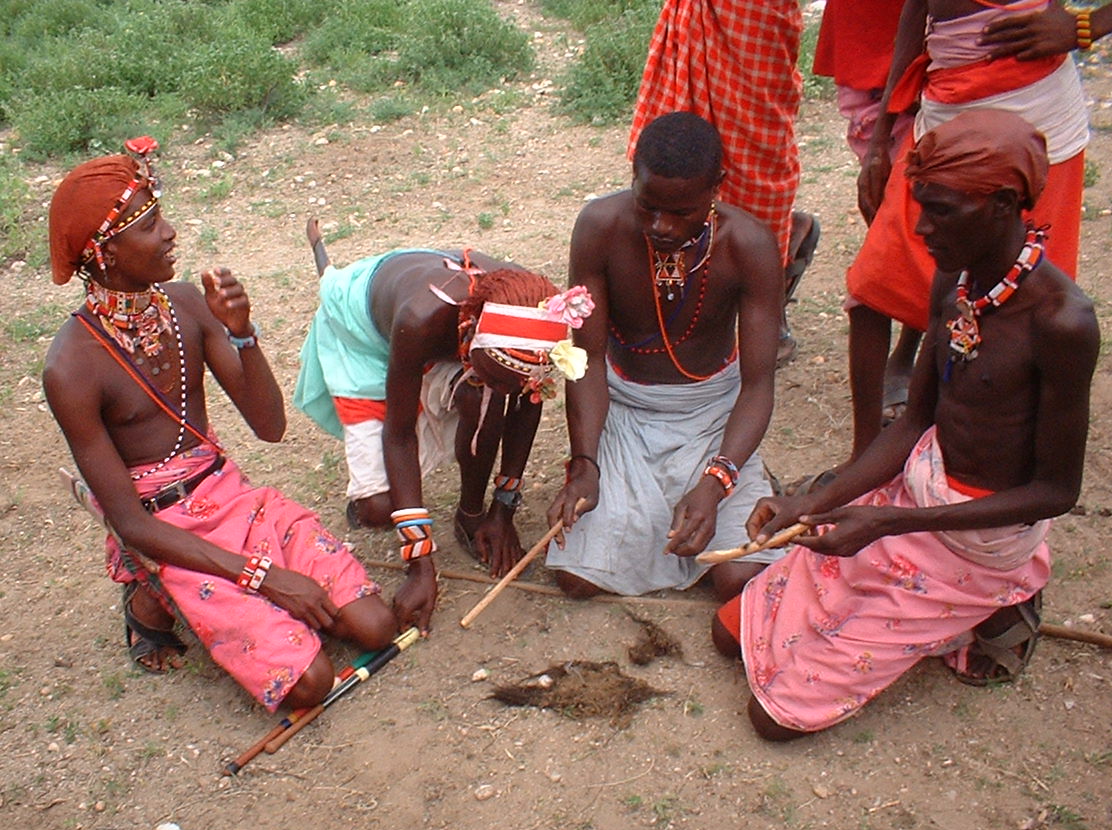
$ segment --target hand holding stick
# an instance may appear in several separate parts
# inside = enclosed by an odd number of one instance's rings
[[[563,519],[559,519],[542,537],[501,579],[460,621],[461,627],[467,628],[482,611],[504,590],[506,586],[522,573],[532,561],[564,529]],[[586,499],[580,499],[575,506],[576,515],[582,510],[586,503]]]
[[[778,532],[762,543],[753,542],[735,549],[704,551],[696,556],[696,561],[702,564],[718,564],[768,549],[782,546],[796,537],[811,529],[810,525],[803,523],[796,523]]]

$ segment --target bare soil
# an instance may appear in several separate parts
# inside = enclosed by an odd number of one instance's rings
[[[62,490],[54,470],[72,461],[42,397],[39,372],[51,334],[80,299],[78,287],[53,288],[46,267],[7,266],[8,291],[1,295],[0,540],[6,553],[0,567],[0,826],[14,828],[151,828],[168,821],[188,830],[252,827],[611,828],[637,827],[866,828],[870,830],[1112,828],[1112,655],[1092,646],[1044,638],[1030,668],[1015,686],[979,690],[962,685],[936,660],[926,660],[851,722],[788,746],[767,745],[754,736],[744,715],[745,677],[714,652],[707,635],[714,604],[700,588],[627,603],[575,602],[509,589],[466,631],[456,622],[482,596],[483,584],[445,577],[432,637],[410,649],[273,755],[263,754],[234,779],[219,775],[223,765],[276,724],[192,643],[184,669],[160,678],[136,671],[125,654],[119,590],[103,573],[102,533]],[[206,141],[163,148],[168,216],[177,223],[182,279],[212,264],[228,264],[245,280],[282,388],[292,393],[299,348],[316,304],[316,278],[303,230],[307,216],[320,216],[337,262],[402,245],[474,246],[566,280],[567,237],[584,199],[626,185],[625,128],[576,127],[556,113],[548,91],[576,38],[522,4],[505,7],[536,35],[543,62],[535,77],[438,111],[379,126],[363,122],[312,131],[293,126],[274,129],[224,157]],[[797,204],[822,218],[823,240],[790,314],[801,352],[777,377],[777,410],[762,449],[770,468],[785,481],[842,459],[850,439],[842,276],[864,233],[853,199],[856,166],[832,100],[806,101],[798,122],[805,173]],[[1112,376],[1103,352],[1096,376],[1084,491],[1077,511],[1058,520],[1050,538],[1056,559],[1044,611],[1047,621],[1112,633],[1112,578],[1102,540],[1112,511]],[[213,418],[230,450],[255,480],[276,485],[320,511],[331,528],[344,528],[342,447],[293,410],[286,440],[277,447],[254,441],[213,384]],[[510,707],[490,698],[494,689],[572,662],[615,663],[624,675],[664,692],[635,707],[626,725],[562,708]],[[1080,278],[1109,326],[1112,272],[1105,258],[1112,236],[1112,88],[1103,54],[1084,67],[1095,128],[1089,154],[1097,180],[1087,191]],[[544,512],[561,478],[566,445],[562,406],[548,405],[530,465],[519,527],[526,543],[544,533]],[[645,627],[625,610],[653,623],[683,649],[637,665],[629,658]],[[430,506],[440,528],[450,528],[457,474],[448,468],[430,486]],[[391,533],[348,533],[358,555],[369,562],[396,558]],[[479,573],[446,531],[439,532],[441,569]],[[44,167],[32,184],[45,206],[61,171]],[[399,571],[372,565],[388,596],[400,581]],[[542,567],[534,566],[526,580],[550,584]],[[332,644],[338,664],[354,654]]]

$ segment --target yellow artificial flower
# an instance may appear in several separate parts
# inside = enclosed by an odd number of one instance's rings
[[[556,343],[549,353],[550,361],[568,380],[576,381],[584,376],[587,366],[587,353],[581,348],[574,346],[569,338]]]

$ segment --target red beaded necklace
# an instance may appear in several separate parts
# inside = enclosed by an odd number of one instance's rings
[[[950,365],[957,360],[964,362],[971,361],[977,357],[977,350],[982,341],[979,329],[978,319],[986,310],[1000,306],[1015,293],[1024,277],[1040,264],[1045,246],[1046,228],[1028,227],[1024,245],[1016,261],[1003,279],[984,295],[974,300],[969,299],[969,273],[965,269],[959,275],[956,288],[956,304],[960,315],[947,324],[950,334]]]
[[[649,254],[650,277],[653,281],[652,293],[662,344],[673,365],[680,374],[693,381],[703,381],[713,376],[718,370],[705,375],[698,375],[690,372],[681,365],[674,351],[674,347],[688,337],[693,330],[701,309],[703,296],[702,291],[692,320],[684,334],[674,344],[670,341],[661,305],[660,288],[667,284],[669,289],[668,299],[672,298],[670,281],[665,283],[660,277],[660,258],[653,248],[650,240],[646,237]],[[706,251],[694,268],[684,273],[682,283],[694,271],[703,269],[703,291],[709,279],[709,266],[717,219],[715,210],[712,205],[701,237],[706,234]],[[681,249],[679,253],[679,266],[682,270],[684,262]]]

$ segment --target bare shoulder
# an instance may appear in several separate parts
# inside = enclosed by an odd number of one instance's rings
[[[585,204],[579,213],[576,222],[576,233],[606,234],[617,227],[624,220],[628,221],[628,217],[632,215],[633,203],[631,191],[627,189],[592,199]]]
[[[1080,370],[1093,371],[1100,347],[1100,331],[1092,300],[1077,284],[1052,263],[1044,262],[1037,271],[1030,275],[1024,287],[1028,290],[1033,315],[1032,332],[1038,347],[1036,353],[1058,365],[1065,361]]]
[[[62,325],[49,346],[43,365],[43,384],[48,399],[54,404],[59,396],[87,395],[100,374],[93,370],[98,363],[97,347],[91,336],[72,315]]]
[[[769,228],[746,211],[728,204],[718,204],[718,222],[713,257],[720,261],[724,258],[734,271],[742,274],[774,273],[779,280],[781,269],[779,247],[776,239]]]

